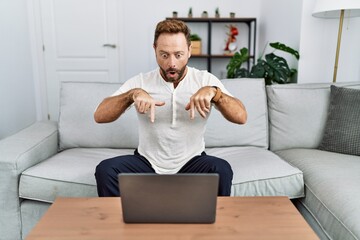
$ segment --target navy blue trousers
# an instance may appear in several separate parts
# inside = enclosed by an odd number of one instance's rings
[[[102,197],[120,196],[120,193],[118,185],[118,173],[156,173],[147,159],[140,155],[135,149],[134,155],[128,155],[120,156],[104,160],[96,167],[95,178],[96,178],[98,195]],[[233,174],[230,164],[226,161],[220,158],[208,155],[204,152],[200,155],[196,156],[190,160],[180,169],[178,173],[219,173],[219,185],[218,196],[230,196]]]

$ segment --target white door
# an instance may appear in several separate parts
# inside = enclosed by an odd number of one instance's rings
[[[40,0],[41,14],[41,22],[43,37],[43,45],[47,96],[48,116],[50,120],[58,121],[60,81],[83,81],[106,82],[119,82],[118,39],[117,4],[117,0]]]

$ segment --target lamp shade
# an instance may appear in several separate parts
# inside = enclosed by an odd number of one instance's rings
[[[360,16],[360,0],[317,0],[315,4],[315,6],[314,10],[312,14],[314,17],[327,18],[339,18],[341,10],[346,10],[346,13],[344,17],[355,17]]]

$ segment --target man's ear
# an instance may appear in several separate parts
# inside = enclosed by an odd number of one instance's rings
[[[157,45],[153,44],[154,53],[156,58],[157,58],[156,47],[156,46]]]
[[[188,49],[189,49],[188,59],[189,58],[191,57],[192,45],[191,43]]]

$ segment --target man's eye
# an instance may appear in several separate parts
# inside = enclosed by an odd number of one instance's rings
[[[167,58],[169,56],[166,54],[162,54],[161,57],[163,58]]]
[[[176,58],[181,58],[182,56],[182,54],[178,54],[177,53]]]

